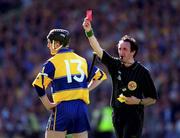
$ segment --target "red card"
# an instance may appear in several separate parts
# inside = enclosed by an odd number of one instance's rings
[[[87,10],[86,12],[86,16],[87,20],[92,21],[92,10]]]

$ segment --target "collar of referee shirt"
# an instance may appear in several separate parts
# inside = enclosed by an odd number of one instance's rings
[[[64,53],[69,52],[73,52],[73,50],[68,48],[62,48],[56,53]]]
[[[135,61],[129,66],[125,66],[123,62],[123,65],[121,61],[121,63],[122,67],[126,69],[134,69],[137,65],[137,63],[139,62]]]

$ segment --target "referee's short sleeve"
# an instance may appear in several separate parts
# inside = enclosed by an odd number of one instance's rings
[[[113,57],[105,51],[103,49],[103,55],[101,61],[108,69],[110,74],[113,72],[116,67],[116,63],[117,63],[115,58]]]
[[[108,65],[112,62],[112,58],[111,55],[110,55],[105,51],[103,49],[103,55],[101,60],[103,64]]]
[[[144,84],[143,88],[143,92],[145,97],[149,97],[155,99],[159,98],[158,97],[156,89],[153,81],[150,75],[149,71],[146,71],[144,74],[144,80],[143,78],[144,83],[142,84]]]

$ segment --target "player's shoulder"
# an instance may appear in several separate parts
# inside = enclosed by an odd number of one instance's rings
[[[47,60],[46,61],[46,62],[50,62],[54,60],[55,60],[56,56],[57,55],[55,55],[51,57]]]
[[[88,61],[83,57],[77,54],[78,53],[73,53],[76,57],[86,62]]]
[[[43,66],[47,66],[51,64],[52,64],[52,59],[53,61],[54,57],[52,57],[50,58],[43,63]]]
[[[54,72],[55,71],[55,67],[53,63],[51,61],[47,60],[43,65],[43,69],[45,73],[46,71],[46,73],[49,72]]]
[[[53,56],[46,61],[49,62],[50,62],[54,64],[55,63],[61,59],[62,59],[63,55],[62,57],[61,54],[57,54]]]

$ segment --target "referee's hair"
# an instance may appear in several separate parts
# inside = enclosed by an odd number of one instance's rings
[[[135,39],[132,37],[128,35],[125,35],[120,39],[125,42],[129,42],[131,47],[131,51],[135,51],[134,58],[137,54],[138,50],[138,46]]]

